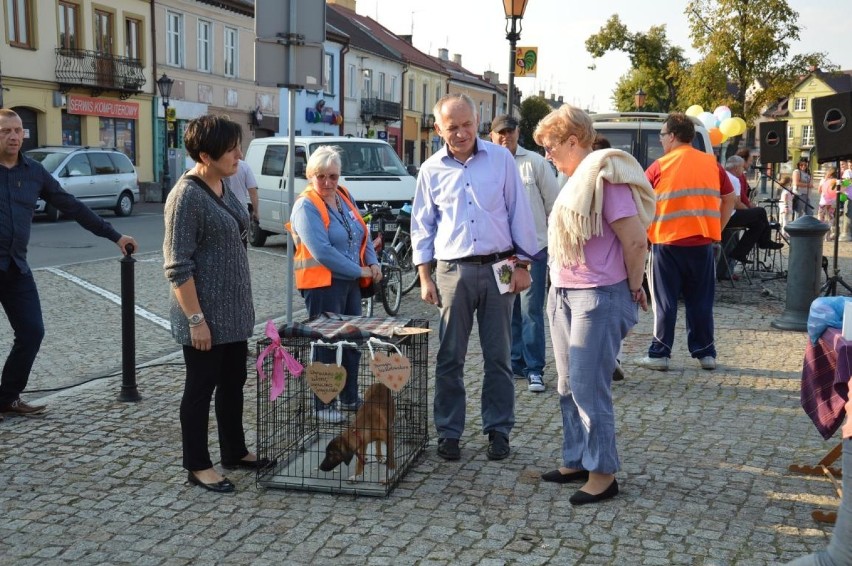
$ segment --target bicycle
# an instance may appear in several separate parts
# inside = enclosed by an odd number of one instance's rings
[[[371,232],[381,234],[384,240],[390,239],[390,248],[396,252],[399,266],[402,272],[402,295],[406,294],[414,288],[419,281],[418,271],[413,262],[413,251],[410,233],[410,204],[404,205],[396,215],[388,204],[384,203],[380,205],[368,205],[363,219],[370,225]]]
[[[399,257],[395,249],[384,245],[384,238],[383,231],[378,231],[377,236],[372,240],[383,276],[375,295],[371,297],[362,299],[362,314],[372,317],[374,313],[374,299],[380,300],[388,316],[395,316],[399,311],[403,294],[402,289],[403,283]],[[373,206],[365,216],[365,222],[371,223],[371,215],[375,211],[390,207]]]

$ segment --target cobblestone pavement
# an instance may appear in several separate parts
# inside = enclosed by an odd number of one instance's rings
[[[837,501],[829,480],[787,472],[789,463],[816,463],[829,449],[799,406],[799,384],[806,334],[773,330],[769,324],[784,310],[785,280],[718,287],[715,312],[719,368],[705,372],[686,354],[682,313],[672,370],[664,374],[639,368],[631,361],[645,353],[651,334],[651,314],[645,314],[625,344],[627,380],[613,385],[622,470],[617,476],[623,492],[613,500],[597,505],[572,508],[567,499],[576,487],[541,483],[539,474],[558,465],[562,432],[550,346],[545,393],[534,394],[518,381],[511,457],[501,462],[487,461],[479,416],[481,350],[474,334],[467,365],[468,419],[460,462],[446,462],[435,456],[434,441],[388,498],[341,496],[258,488],[250,472],[229,472],[239,489],[233,496],[217,496],[188,485],[181,467],[178,409],[182,386],[182,361],[167,329],[137,316],[138,380],[141,403],[119,403],[120,335],[119,306],[52,271],[37,271],[48,331],[26,398],[48,402],[51,411],[42,419],[8,418],[0,424],[0,510],[0,555],[7,564],[269,564],[294,563],[375,564],[618,564],[761,565],[778,563],[825,546],[831,531],[809,517],[814,507],[833,508]],[[283,248],[274,246],[250,253],[258,322],[283,315]],[[139,307],[166,319],[166,284],[161,272],[162,257],[155,253],[140,256],[137,265],[137,300]],[[66,272],[114,293],[120,289],[116,261],[61,267]],[[436,322],[437,311],[407,295],[402,314]],[[245,401],[250,447],[255,443],[255,384],[250,380]],[[840,244],[844,270],[852,266],[852,244]],[[0,343],[5,350],[11,336],[6,325],[0,325]],[[211,454],[218,454],[215,430],[210,431]],[[430,356],[436,352],[434,334],[430,340]]]

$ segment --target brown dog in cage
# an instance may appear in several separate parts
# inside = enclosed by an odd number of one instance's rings
[[[363,474],[367,447],[372,443],[376,443],[375,448],[376,457],[379,462],[383,461],[381,442],[385,443],[387,451],[386,468],[391,469],[395,468],[393,431],[395,414],[395,405],[390,388],[380,383],[375,383],[367,389],[362,406],[358,409],[353,424],[340,435],[331,440],[326,448],[326,455],[319,467],[324,472],[331,471],[343,462],[349,465],[353,457],[357,457],[356,471],[352,479]]]

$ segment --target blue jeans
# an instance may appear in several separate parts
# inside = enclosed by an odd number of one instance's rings
[[[593,471],[604,474],[613,474],[621,468],[616,446],[615,423],[611,387],[611,380],[621,342],[638,320],[638,308],[631,298],[626,280],[617,284],[588,289],[550,288],[547,307],[556,366],[560,382],[568,381],[568,391],[559,391],[563,425],[562,458],[564,467]]]
[[[345,280],[333,278],[330,286],[312,289],[301,290],[310,319],[325,312],[358,316],[362,315],[360,290],[358,280]],[[347,377],[344,387],[339,396],[341,402],[349,404],[358,401],[358,377],[360,357],[360,351],[350,347],[343,347],[342,366],[346,369]],[[325,363],[336,363],[336,350],[331,348],[317,347],[315,351],[315,361]],[[319,398],[315,398],[315,405],[318,410],[326,407]]]
[[[44,328],[39,296],[32,273],[22,274],[13,261],[7,271],[0,271],[0,300],[14,334],[13,345],[5,363],[0,381],[0,406],[15,401],[26,387],[30,373],[44,336]]]
[[[464,380],[464,368],[475,312],[484,364],[476,370],[482,371],[481,414],[484,433],[499,432],[509,436],[514,424],[514,382],[510,366],[512,294],[501,294],[497,286],[492,266],[466,263],[438,261],[436,272],[437,287],[441,303],[440,313],[439,344],[435,374],[435,394],[433,408],[434,419],[439,438],[460,439],[464,431],[466,399]]]
[[[544,306],[546,289],[547,269],[547,256],[545,252],[543,259],[531,263],[530,270],[532,282],[530,287],[516,296],[514,303],[512,319],[512,348],[511,355],[513,372],[518,375],[527,375],[531,373],[542,374],[545,364],[545,345]]]

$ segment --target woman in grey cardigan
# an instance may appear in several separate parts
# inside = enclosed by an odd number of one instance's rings
[[[229,189],[224,179],[236,171],[240,157],[241,127],[223,117],[204,116],[189,122],[184,138],[186,151],[197,164],[178,180],[168,197],[165,208],[164,270],[171,285],[170,316],[173,337],[182,345],[186,368],[186,382],[180,408],[184,468],[188,470],[188,482],[221,494],[234,491],[236,487],[213,467],[207,444],[209,409],[214,392],[222,468],[243,468],[254,469],[269,463],[258,459],[246,448],[243,424],[243,387],[247,379],[247,341],[253,331],[254,317],[247,251],[245,245],[249,216],[239,200]]]

